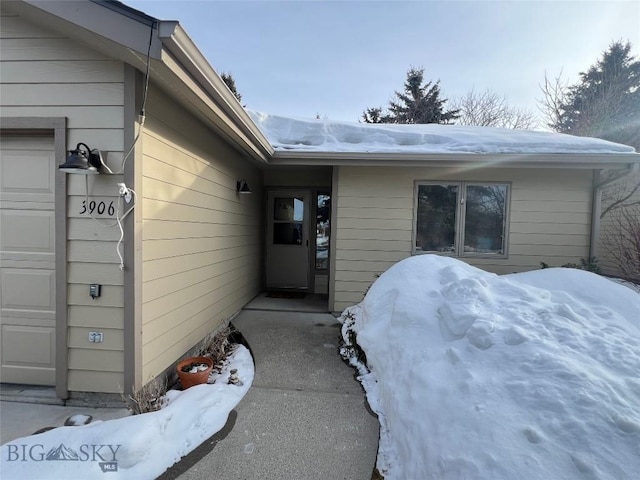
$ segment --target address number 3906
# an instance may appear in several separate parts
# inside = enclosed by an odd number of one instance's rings
[[[82,207],[79,214],[83,214],[88,213],[91,215],[95,214],[102,215],[106,214],[110,216],[113,216],[115,212],[115,209],[113,201],[108,203],[103,201],[96,201],[92,200],[87,203],[85,199],[82,203]]]

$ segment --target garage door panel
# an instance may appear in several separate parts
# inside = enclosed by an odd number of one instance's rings
[[[41,254],[42,260],[31,260],[33,259],[26,260],[18,258],[11,258],[11,255],[0,255],[0,268],[26,268],[49,269],[55,269],[55,259],[53,254]]]
[[[0,315],[1,378],[3,382],[48,385],[55,385],[55,309],[55,178],[56,170],[53,139],[48,137],[2,135],[0,146]]]
[[[47,311],[54,315],[55,305],[55,273],[51,270],[21,269],[12,269],[4,268],[0,274],[1,296],[1,303],[2,309],[12,309],[30,311]]]
[[[54,233],[55,221],[55,211],[41,211],[31,210],[27,211],[13,210],[3,210],[0,215],[0,220],[2,223],[2,227],[0,235],[0,247],[3,252],[31,252],[38,253],[43,252],[53,254],[55,246],[55,237]]]
[[[53,152],[27,151],[22,151],[11,149],[2,149],[2,161],[0,165],[0,185],[5,196],[14,193],[20,196],[47,193],[53,195],[55,186],[54,178],[55,166]]]
[[[2,325],[17,325],[39,327],[56,328],[52,326],[55,314],[53,312],[41,311],[31,311],[7,309],[3,311]]]
[[[3,204],[3,208],[9,209],[32,210],[54,210],[54,206],[52,202],[54,201],[53,195],[45,194],[37,194],[21,195],[13,193],[11,194],[0,194],[0,200]]]
[[[33,327],[18,325],[2,325],[2,361],[4,365],[45,368],[50,368],[54,361],[55,343],[55,329],[47,327]]]
[[[3,367],[2,381],[6,383],[16,383],[30,385],[55,385],[55,369],[51,368],[40,368],[33,366],[27,366],[9,365]]]

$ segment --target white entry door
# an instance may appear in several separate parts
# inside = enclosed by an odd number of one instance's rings
[[[54,197],[56,170],[53,139],[48,137],[10,136],[2,135],[0,145],[0,335],[1,382],[46,385],[55,384],[55,304]]]
[[[269,191],[267,206],[266,284],[267,288],[282,288],[305,289],[309,287],[309,209],[310,191]]]

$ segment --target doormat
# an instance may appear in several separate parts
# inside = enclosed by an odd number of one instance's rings
[[[266,297],[271,298],[297,299],[301,299],[305,298],[306,294],[307,293],[299,292],[267,292],[267,293]]]

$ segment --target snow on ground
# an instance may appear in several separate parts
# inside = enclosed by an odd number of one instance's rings
[[[395,124],[372,124],[314,119],[293,118],[248,111],[251,117],[276,150],[331,152],[391,152],[427,154],[450,153],[515,154],[576,153],[611,153],[634,154],[635,148],[599,139],[547,132],[471,126],[428,124],[405,125]]]
[[[427,255],[412,257],[393,266],[373,284],[363,302],[344,311],[343,337],[348,338],[349,327],[357,333],[357,342],[365,352],[370,373],[360,364],[361,379],[374,412],[378,413],[381,427],[378,467],[387,480],[426,479],[541,479],[637,479],[640,466],[640,295],[630,289],[585,271],[557,268],[503,276],[488,273],[451,258]]]
[[[251,355],[245,347],[240,345],[232,354],[221,373],[209,379],[221,378],[217,383],[194,386],[184,391],[168,391],[164,408],[155,412],[102,422],[95,422],[87,425],[62,427],[40,434],[14,440],[1,446],[0,472],[3,480],[45,479],[50,480],[84,479],[139,480],[154,479],[208,438],[223,428],[231,411],[245,395],[253,381],[254,367]],[[243,384],[239,386],[226,384],[231,369],[238,369],[237,374]]]

